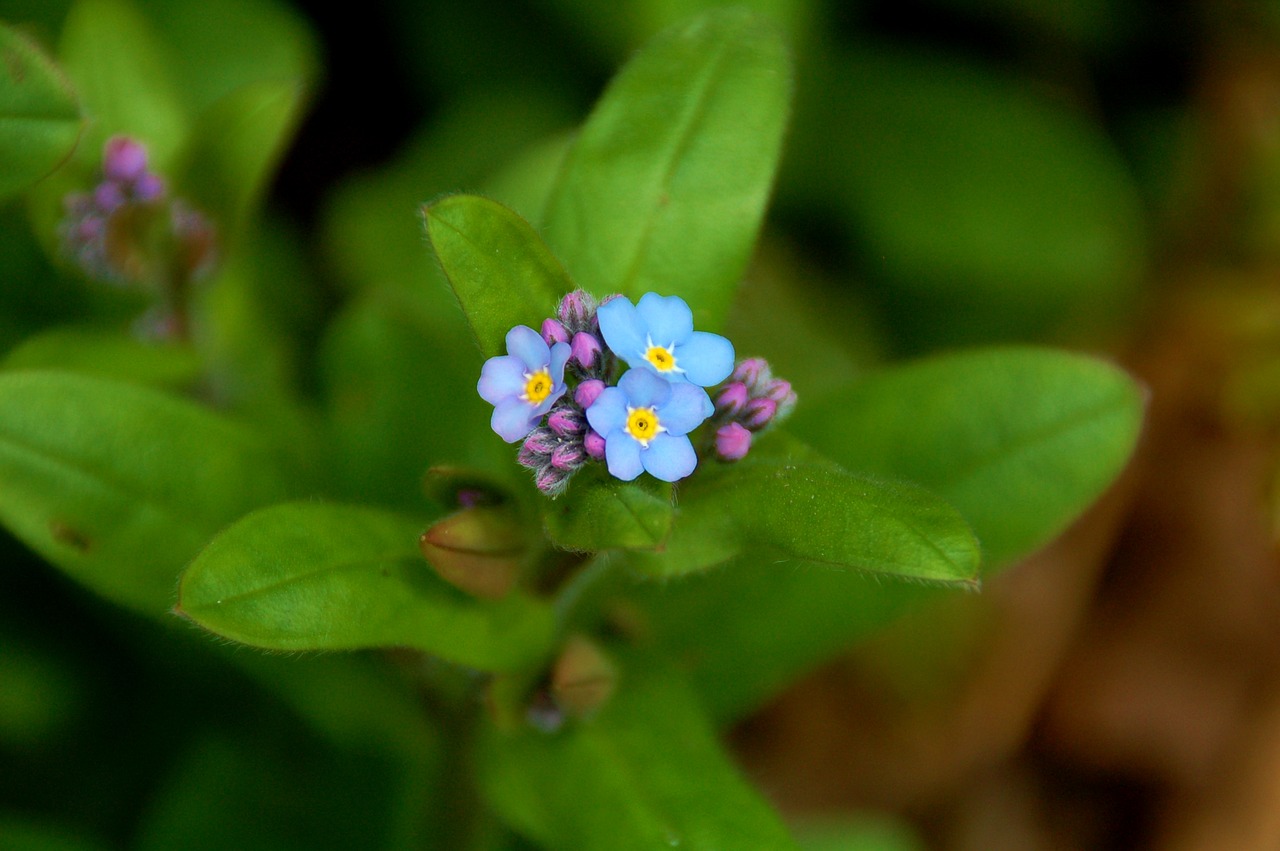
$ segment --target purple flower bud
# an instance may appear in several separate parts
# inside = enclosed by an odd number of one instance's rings
[[[148,172],[140,175],[133,185],[133,198],[139,202],[148,203],[159,200],[165,193],[166,189],[164,180],[157,175]]]
[[[104,214],[113,212],[125,203],[125,196],[120,184],[107,180],[96,187],[93,194],[93,201],[96,208]]]
[[[572,472],[578,469],[585,461],[585,450],[581,444],[573,443],[564,443],[556,447],[551,458],[551,465],[556,469],[568,472]]]
[[[562,406],[553,410],[549,415],[547,424],[551,431],[563,438],[581,433],[586,428],[586,420],[582,413],[574,407]]]
[[[597,307],[594,297],[580,288],[565,295],[557,308],[557,315],[560,321],[569,329],[575,331],[585,330],[593,321]]]
[[[535,476],[535,486],[541,491],[552,496],[557,495],[563,490],[567,483],[569,477],[562,471],[549,466],[539,470]]]
[[[762,358],[750,358],[740,361],[731,376],[731,380],[745,383],[749,389],[753,389],[762,382],[767,382],[771,379],[770,371],[767,361]]]
[[[752,440],[752,433],[738,423],[734,422],[721,427],[715,433],[715,445],[717,454],[723,461],[738,461],[748,453]]]
[[[783,379],[773,379],[766,387],[763,395],[773,400],[780,406],[789,401],[794,402],[795,396],[790,383]]]
[[[732,417],[737,415],[747,403],[749,396],[747,386],[740,381],[733,381],[725,386],[717,396],[715,402],[716,410]]]
[[[568,343],[570,339],[570,335],[563,324],[555,319],[549,318],[543,321],[541,330],[542,336],[549,346],[559,342]]]
[[[584,438],[583,446],[588,456],[599,461],[605,457],[605,448],[606,442],[603,436],[593,430],[589,430]]]
[[[749,429],[756,431],[760,430],[773,419],[777,411],[777,403],[766,397],[753,398],[746,404],[741,417],[742,423]]]
[[[532,431],[525,441],[522,448],[529,453],[536,456],[547,456],[551,454],[559,442],[553,434],[544,428],[537,428]]]
[[[75,226],[72,232],[72,238],[78,242],[87,243],[99,239],[104,235],[106,227],[105,219],[96,215],[88,215],[79,221]]]
[[[574,334],[571,344],[571,358],[576,361],[585,369],[592,369],[600,357],[602,349],[599,339],[593,335],[585,332],[580,331]]]
[[[605,383],[599,379],[590,379],[581,382],[575,391],[574,400],[577,404],[581,406],[584,410],[592,405],[606,387]]]
[[[527,447],[522,446],[518,452],[517,457],[517,463],[521,466],[530,469],[537,469],[545,463],[547,455],[531,452]]]
[[[116,136],[108,140],[104,148],[103,173],[109,181],[129,182],[137,180],[145,174],[147,163],[147,155],[145,147],[134,139],[122,136]]]
[[[458,506],[462,508],[469,508],[488,503],[489,496],[485,491],[474,488],[463,488],[456,491],[455,498]]]

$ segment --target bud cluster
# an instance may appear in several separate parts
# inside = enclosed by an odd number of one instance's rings
[[[762,358],[749,358],[740,361],[715,398],[715,413],[712,421],[716,428],[714,438],[717,456],[724,461],[739,461],[750,449],[753,434],[785,419],[793,409],[796,402],[796,395],[788,381],[774,377],[767,362]]]
[[[566,370],[579,381],[605,378],[612,367],[614,360],[602,342],[596,312],[599,305],[594,297],[582,290],[576,290],[564,296],[557,309],[556,317],[544,320],[541,330],[542,336],[549,346],[561,342],[569,344],[572,349]]]

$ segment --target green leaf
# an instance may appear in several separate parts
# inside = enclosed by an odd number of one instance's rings
[[[368,508],[314,503],[275,505],[250,514],[213,539],[182,576],[179,594],[179,611],[218,635],[258,647],[281,650],[333,650],[406,645],[463,665],[486,670],[517,670],[540,659],[548,650],[554,624],[548,607],[516,593],[492,604],[471,598],[441,580],[419,554],[417,543],[426,521]]]
[[[0,138],[0,199],[14,194],[48,174],[68,158],[74,149],[81,133],[82,122],[75,94],[59,69],[34,43],[10,27],[0,23]]]
[[[662,848],[768,851],[795,848],[780,820],[744,781],[722,749],[691,691],[675,670],[634,664],[622,666],[620,692],[594,717],[550,736],[527,728],[510,735],[488,726],[482,735],[478,758],[481,789],[500,816],[522,833],[547,848],[574,848],[619,851]]]
[[[64,327],[52,329],[28,338],[9,352],[0,364],[5,370],[55,369],[121,380],[175,390],[191,387],[200,375],[201,364],[194,350],[188,345],[158,342],[145,342],[119,332],[85,327]]]
[[[254,82],[237,89],[215,103],[199,117],[183,157],[184,162],[175,172],[187,198],[219,224],[223,244],[235,238],[262,194],[301,117],[307,97],[306,85],[300,79]]]
[[[881,815],[862,814],[851,817],[846,815],[837,819],[827,818],[803,821],[795,827],[796,837],[803,851],[923,851],[924,845],[906,823]]]
[[[672,535],[660,552],[635,554],[632,561],[651,574],[668,577],[712,567],[742,553],[773,561],[785,572],[798,564],[812,564],[943,583],[976,583],[979,563],[978,544],[958,511],[922,488],[853,475],[784,436],[770,436],[742,461],[729,466],[712,462],[681,488],[678,513]]]
[[[126,0],[78,0],[68,13],[62,33],[60,56],[81,97],[85,116],[91,120],[90,143],[84,156],[96,159],[106,138],[119,133],[134,137],[147,144],[150,167],[161,173],[168,173],[174,156],[186,137],[188,118],[172,76],[170,56],[149,22]]]
[[[671,486],[646,476],[632,483],[616,480],[594,466],[577,474],[565,495],[544,504],[544,522],[548,536],[555,545],[563,549],[580,552],[595,552],[611,549],[652,549],[663,544],[670,532],[674,510],[671,501]]]
[[[741,10],[720,10],[658,36],[619,73],[594,110],[569,156],[560,182],[549,202],[544,233],[580,285],[600,296],[618,291],[635,299],[649,291],[680,295],[692,306],[698,327],[714,330],[720,327],[750,254],[764,212],[777,161],[790,98],[791,74],[787,53],[777,33],[760,18]]]
[[[505,336],[513,326],[536,324],[553,312],[560,298],[574,287],[563,268],[528,222],[499,203],[478,196],[455,195],[423,207],[428,237],[485,357],[506,355]]]
[[[158,615],[171,607],[176,579],[182,567],[219,528],[254,507],[286,498],[286,475],[275,451],[254,433],[195,404],[135,385],[67,373],[33,371],[0,374],[0,520],[20,539],[73,578],[111,600],[141,612]]]
[[[850,470],[909,479],[930,488],[954,504],[970,524],[982,545],[988,570],[1004,565],[1046,543],[1094,501],[1122,470],[1134,447],[1144,414],[1141,390],[1118,368],[1088,357],[1034,348],[996,348],[933,358],[887,371],[828,398],[799,407],[790,427]]]
[[[13,815],[3,814],[0,818],[0,836],[4,836],[4,848],[8,851],[106,851],[113,846],[106,841],[83,835],[64,824],[45,824],[22,820]]]

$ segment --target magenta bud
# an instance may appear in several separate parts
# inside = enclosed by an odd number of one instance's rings
[[[567,482],[567,476],[560,470],[549,466],[537,472],[535,479],[535,486],[541,491],[550,495],[556,495],[563,490]]]
[[[581,412],[569,407],[560,407],[551,412],[547,424],[551,431],[563,438],[581,433],[585,427],[585,419]]]
[[[97,210],[105,214],[113,212],[125,203],[125,194],[118,183],[107,181],[98,185],[93,192],[93,202]]]
[[[585,369],[592,369],[599,358],[602,349],[600,341],[594,335],[580,331],[573,335],[571,346],[571,357],[575,360]]]
[[[558,343],[568,343],[570,339],[570,335],[564,325],[556,319],[548,318],[543,321],[541,329],[542,337],[549,346]]]
[[[546,456],[551,454],[559,442],[552,434],[545,429],[538,428],[534,430],[526,439],[522,447],[524,451],[536,456]]]
[[[790,382],[783,379],[773,379],[766,387],[763,395],[771,399],[780,406],[789,400],[794,401],[794,394]]]
[[[749,400],[749,393],[746,385],[740,381],[734,381],[726,385],[717,396],[715,402],[716,410],[735,417],[743,408]]]
[[[558,306],[557,313],[558,318],[564,325],[577,330],[581,330],[589,324],[594,316],[597,308],[597,304],[594,297],[579,288],[565,295]]]
[[[103,171],[106,178],[112,181],[129,182],[137,180],[144,175],[147,165],[147,155],[145,147],[134,139],[122,136],[117,136],[108,140],[104,148]]]
[[[727,461],[737,461],[744,457],[749,451],[752,440],[751,432],[738,423],[734,422],[721,427],[716,431],[715,438],[716,452],[721,459]]]
[[[766,397],[750,399],[743,410],[741,421],[746,427],[754,431],[759,430],[769,423],[774,417],[777,411],[777,403]]]
[[[148,203],[159,200],[165,194],[166,188],[163,179],[153,173],[144,173],[133,183],[133,196],[138,202]]]
[[[565,443],[556,447],[551,457],[551,465],[556,469],[568,472],[572,472],[581,466],[585,460],[585,452],[582,445],[575,443]]]
[[[105,232],[105,221],[101,216],[91,215],[83,218],[76,225],[73,232],[73,239],[83,243],[89,243],[102,237]]]
[[[593,430],[589,430],[584,438],[583,446],[588,456],[599,461],[605,457],[605,438]]]
[[[590,379],[581,382],[575,390],[574,401],[584,409],[589,408],[601,394],[606,386],[602,380],[598,379]]]
[[[740,361],[731,376],[732,380],[742,382],[752,389],[762,382],[767,382],[771,378],[769,366],[766,360],[762,358],[749,358]]]

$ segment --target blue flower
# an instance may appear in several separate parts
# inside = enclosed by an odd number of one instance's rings
[[[654,293],[646,293],[636,306],[623,297],[613,298],[600,306],[597,315],[601,332],[610,349],[632,367],[643,367],[673,382],[687,381],[703,387],[713,386],[724,380],[733,371],[735,354],[732,344],[724,337],[706,332],[694,331],[692,313],[685,301],[676,296],[664,297]]]
[[[569,344],[558,342],[549,347],[540,334],[527,326],[515,326],[506,335],[507,356],[492,357],[485,362],[477,387],[480,396],[495,407],[491,421],[492,429],[509,444],[526,437],[566,389],[563,379],[565,365],[571,350]]]
[[[658,377],[654,372],[637,368],[624,374],[616,387],[606,387],[586,411],[588,422],[605,439],[605,458],[610,475],[629,482],[645,471],[664,481],[673,482],[688,475],[696,468],[697,456],[687,434],[699,425],[713,412],[714,408],[706,391],[688,382],[670,382]]]

